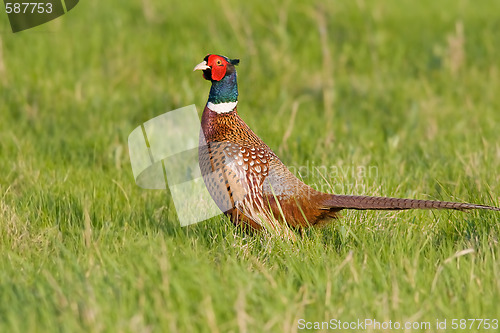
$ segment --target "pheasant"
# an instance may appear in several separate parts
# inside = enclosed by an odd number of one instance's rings
[[[338,218],[338,212],[344,209],[371,210],[442,209],[468,210],[473,209],[486,209],[500,211],[498,207],[466,203],[363,196],[338,195],[319,192],[301,181],[281,162],[279,158],[249,127],[237,113],[238,96],[237,79],[235,66],[239,63],[239,59],[231,59],[220,55],[208,54],[200,64],[196,65],[193,71],[201,70],[205,79],[211,81],[211,87],[207,103],[202,114],[201,123],[199,151],[199,164],[206,187],[218,207],[237,225],[248,226],[253,229],[261,229],[269,226],[276,230],[281,230],[285,227],[300,228],[325,224],[334,218]]]

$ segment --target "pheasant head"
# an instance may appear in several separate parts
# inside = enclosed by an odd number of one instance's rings
[[[194,71],[199,70],[203,70],[203,77],[207,80],[211,81],[212,85],[209,96],[207,105],[212,110],[219,113],[231,112],[237,105],[238,92],[235,66],[239,63],[239,59],[231,59],[220,55],[208,54],[201,63],[195,66]]]

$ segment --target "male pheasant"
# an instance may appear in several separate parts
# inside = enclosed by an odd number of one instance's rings
[[[269,147],[256,135],[240,117],[237,112],[238,92],[235,66],[239,63],[239,59],[229,59],[225,56],[209,54],[193,70],[203,70],[203,77],[212,83],[207,103],[204,109],[201,122],[199,157],[200,168],[207,188],[217,205],[237,225],[242,224],[257,229],[269,226],[275,229],[282,229],[287,225],[291,227],[303,227],[323,224],[336,217],[338,212],[344,209],[370,210],[392,210],[442,208],[459,210],[480,209],[500,210],[496,207],[466,203],[405,199],[382,197],[356,196],[328,194],[320,192],[305,184],[292,174]]]

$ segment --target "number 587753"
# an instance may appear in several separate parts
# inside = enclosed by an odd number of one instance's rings
[[[46,13],[52,13],[52,3],[49,2],[45,3],[30,3],[26,2],[20,3],[16,2],[14,3],[8,2],[5,3],[6,13],[9,14],[13,13],[15,14],[24,13],[22,14],[29,13],[33,14],[37,13],[41,14]]]

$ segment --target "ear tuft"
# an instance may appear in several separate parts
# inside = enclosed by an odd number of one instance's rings
[[[239,59],[230,59],[230,60],[229,62],[233,65],[238,65],[240,61]]]

